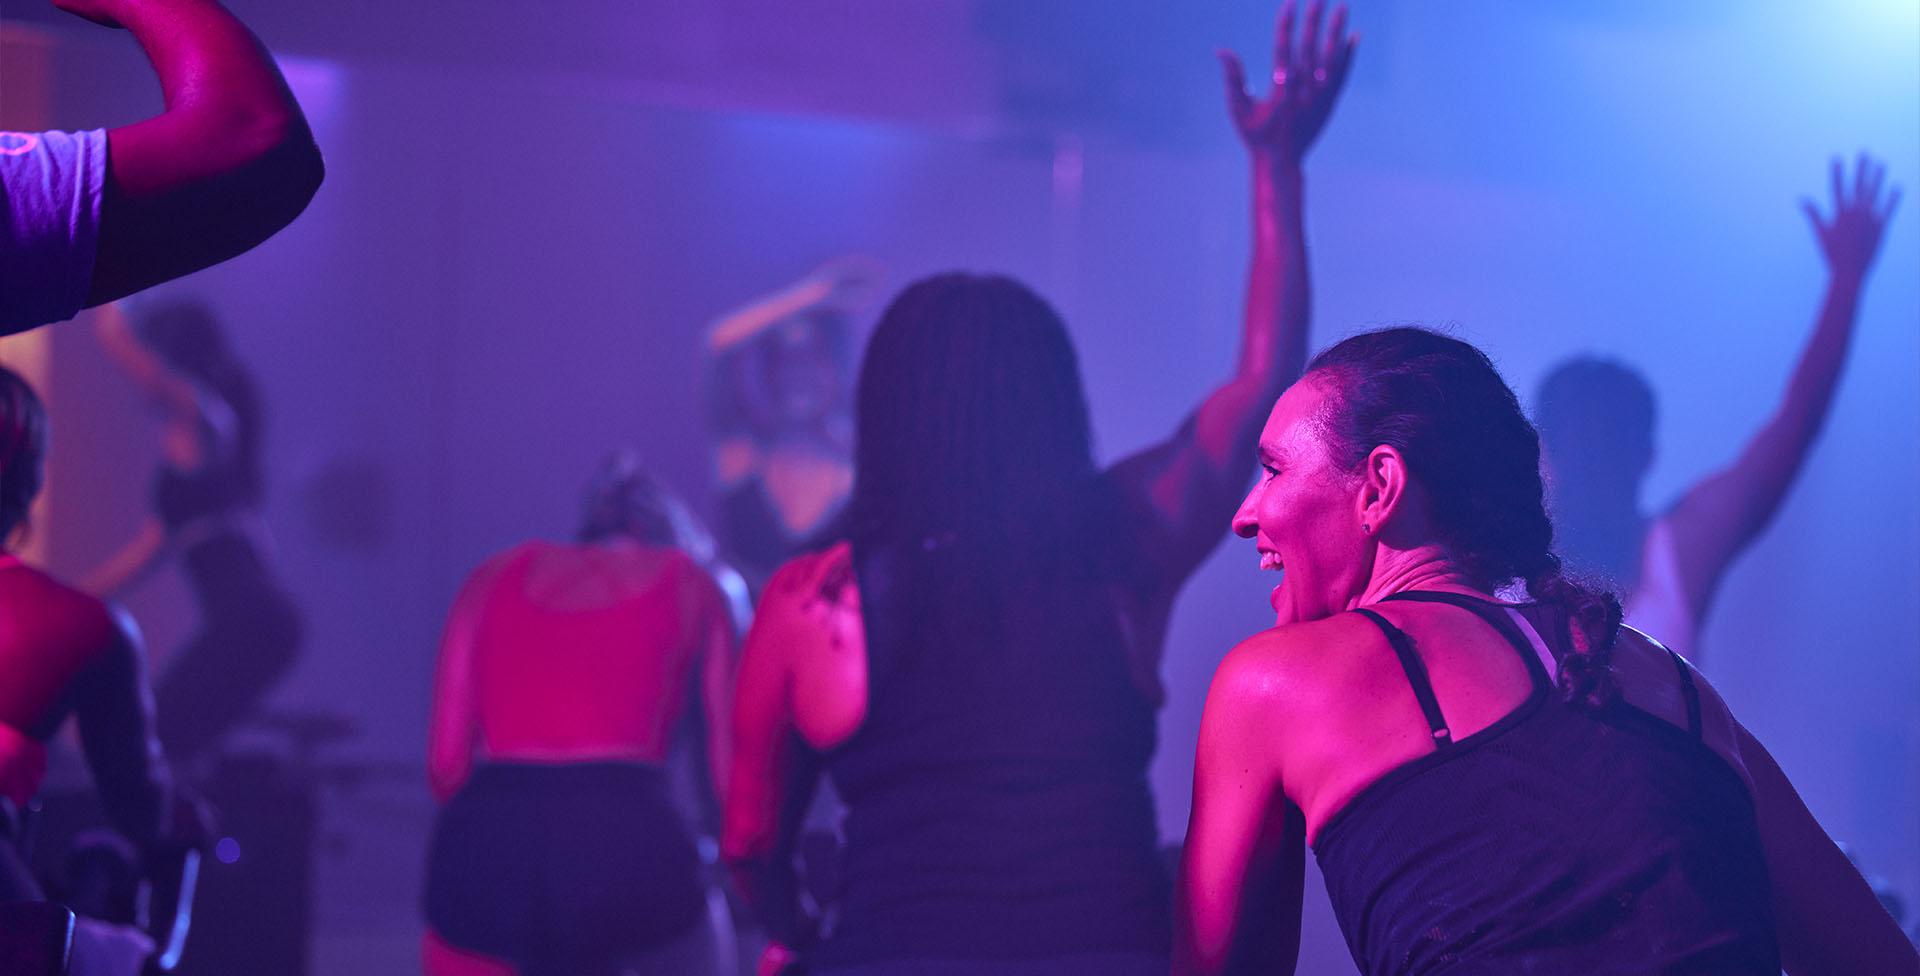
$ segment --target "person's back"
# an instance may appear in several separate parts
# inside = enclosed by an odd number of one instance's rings
[[[712,578],[679,548],[646,542],[623,532],[576,544],[526,543],[493,558],[473,574],[456,602],[442,647],[429,774],[445,805],[436,827],[428,866],[426,970],[461,973],[477,957],[538,970],[703,973],[714,963],[699,859],[684,813],[672,802],[666,770],[671,741],[696,687],[704,689],[706,728],[724,736],[724,700],[732,630],[726,602]]]
[[[1154,705],[1130,675],[1126,639],[1110,587],[1092,573],[1067,566],[1008,566],[989,601],[932,598],[902,576],[949,578],[938,555],[906,554],[921,566],[899,571],[897,553],[863,551],[856,558],[867,636],[870,699],[866,720],[853,737],[827,754],[828,770],[848,810],[842,905],[835,931],[819,955],[827,966],[903,958],[1029,958],[1097,952],[1165,954],[1169,885],[1157,858],[1157,832],[1145,771],[1155,743]],[[1073,563],[1064,552],[1036,562]]]
[[[685,709],[690,674],[700,659],[718,595],[711,582],[687,555],[675,549],[625,542],[607,545],[526,544],[502,558],[485,607],[479,612],[473,661],[480,732],[487,754],[495,758],[602,757],[658,763],[666,759],[669,734]]]
[[[1614,654],[1626,698],[1594,710],[1568,702],[1553,688],[1564,649],[1551,649],[1539,635],[1565,633],[1540,607],[1521,611],[1460,594],[1409,592],[1361,611],[1375,633],[1360,635],[1369,684],[1403,683],[1407,690],[1334,688],[1326,701],[1342,703],[1331,724],[1407,732],[1388,756],[1346,734],[1353,776],[1299,777],[1309,831],[1340,924],[1362,972],[1651,972],[1778,973],[1780,964],[1753,796],[1735,756],[1715,752],[1732,746],[1724,709],[1713,702],[1705,711],[1688,665],[1635,633],[1624,632]],[[1396,654],[1409,655],[1403,669],[1381,664]]]

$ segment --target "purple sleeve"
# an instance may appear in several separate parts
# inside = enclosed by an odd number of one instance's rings
[[[97,248],[100,213],[107,163],[107,137],[105,129],[79,133],[49,132],[0,132],[0,335],[74,317],[90,292]]]

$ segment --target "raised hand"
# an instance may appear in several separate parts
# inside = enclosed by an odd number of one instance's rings
[[[1273,88],[1266,98],[1255,101],[1248,92],[1244,67],[1236,54],[1224,50],[1218,53],[1224,70],[1230,116],[1243,141],[1257,153],[1272,154],[1283,162],[1298,163],[1324,127],[1348,75],[1358,38],[1346,32],[1347,10],[1344,4],[1335,9],[1323,35],[1324,0],[1311,0],[1297,44],[1295,38],[1296,0],[1286,0],[1280,11],[1275,38]]]
[[[1830,270],[1837,277],[1862,278],[1876,257],[1884,228],[1901,198],[1898,186],[1890,189],[1883,203],[1881,197],[1886,171],[1885,165],[1862,153],[1856,159],[1851,187],[1847,184],[1844,161],[1836,156],[1831,165],[1832,218],[1823,217],[1813,200],[1803,200],[1802,205],[1811,223]]]

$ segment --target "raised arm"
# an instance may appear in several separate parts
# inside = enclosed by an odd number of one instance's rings
[[[166,411],[170,420],[197,421],[201,413],[200,397],[192,383],[172,371],[136,334],[123,305],[111,303],[98,308],[93,314],[94,329],[102,349],[117,368],[131,380],[149,400]]]
[[[256,38],[215,0],[54,0],[56,6],[96,23],[128,29],[146,53],[158,77],[166,107],[162,115],[108,132],[108,174],[101,205],[99,242],[89,308],[229,259],[263,242],[298,216],[320,186],[324,170],[305,118],[273,61]]]
[[[1274,400],[1303,370],[1311,311],[1303,217],[1303,159],[1330,115],[1351,66],[1356,39],[1346,34],[1346,8],[1336,9],[1323,35],[1323,3],[1314,0],[1296,45],[1294,0],[1289,0],[1281,11],[1276,33],[1274,87],[1265,99],[1256,101],[1247,93],[1243,68],[1233,53],[1221,52],[1230,118],[1250,152],[1253,185],[1253,244],[1240,349],[1233,376],[1212,392],[1172,438],[1118,462],[1113,473],[1122,490],[1150,522],[1150,554],[1170,584],[1184,580],[1223,536],[1252,471],[1254,446],[1263,420]]]
[[[1292,973],[1297,962],[1305,851],[1303,814],[1284,797],[1273,753],[1272,723],[1262,719],[1271,683],[1249,664],[1248,655],[1238,650],[1223,662],[1208,693],[1196,756],[1193,802],[1177,893],[1173,971],[1177,976],[1219,976],[1231,973]]]
[[[111,599],[144,580],[160,565],[167,550],[167,536],[164,527],[157,519],[148,518],[132,538],[80,579],[79,588],[103,599]]]
[[[1881,242],[1882,232],[1900,198],[1897,186],[1882,199],[1885,168],[1863,154],[1858,158],[1850,187],[1838,158],[1832,165],[1833,216],[1825,218],[1810,200],[1803,203],[1829,268],[1828,284],[1812,336],[1799,359],[1779,408],[1730,466],[1690,488],[1670,514],[1685,595],[1697,616],[1705,616],[1726,568],[1762,532],[1783,503],[1827,417],[1853,334],[1862,287]]]
[[[767,327],[792,316],[821,306],[842,306],[853,303],[870,282],[877,280],[883,273],[877,261],[856,255],[850,255],[826,263],[803,279],[728,314],[710,327],[708,340],[711,351],[719,353],[759,334]]]

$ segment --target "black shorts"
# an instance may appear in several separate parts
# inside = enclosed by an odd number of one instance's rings
[[[482,764],[439,815],[429,857],[425,901],[426,920],[450,944],[538,971],[547,967],[584,968],[671,941],[704,919],[705,903],[699,858],[682,818],[669,800],[662,771],[650,767],[619,763]]]

